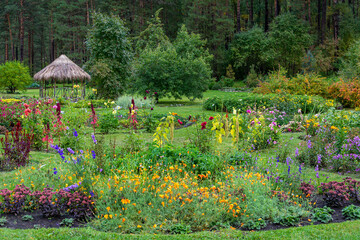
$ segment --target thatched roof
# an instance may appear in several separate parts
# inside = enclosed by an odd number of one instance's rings
[[[34,75],[34,79],[37,81],[54,79],[55,81],[59,81],[59,82],[67,80],[86,80],[84,79],[90,80],[91,78],[89,74],[87,73],[73,62],[66,56],[62,55],[56,59],[50,64],[40,71]]]

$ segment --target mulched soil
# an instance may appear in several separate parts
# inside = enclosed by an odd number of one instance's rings
[[[18,215],[10,214],[0,214],[0,218],[2,217],[6,217],[7,222],[4,226],[0,226],[4,228],[19,229],[45,228],[57,228],[61,227],[60,224],[64,218],[71,218],[71,216],[64,216],[53,218],[49,218],[43,217],[41,211],[34,211],[32,212],[23,212]],[[74,221],[72,227],[71,225],[72,228],[79,227],[83,227],[85,223],[79,223],[81,222]],[[31,215],[34,219],[30,221],[25,221],[21,219],[25,215]]]

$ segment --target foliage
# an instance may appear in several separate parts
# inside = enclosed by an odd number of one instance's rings
[[[360,80],[359,80],[355,78],[355,79],[346,82],[342,80],[339,81],[334,83],[330,86],[329,91],[330,96],[338,101],[345,107],[359,107],[360,105],[360,97],[358,93],[359,93],[360,89]]]
[[[266,221],[260,218],[259,219],[253,220],[250,219],[247,223],[243,225],[244,228],[250,230],[255,230],[253,229],[259,230],[266,227]]]
[[[30,215],[24,215],[23,217],[22,215],[22,220],[25,221],[32,221],[34,218]]]
[[[74,219],[72,218],[66,218],[62,220],[60,224],[61,226],[70,227],[74,224]]]
[[[255,69],[254,65],[251,65],[250,70],[246,78],[246,85],[251,88],[253,88],[257,86],[260,82],[260,78]]]
[[[268,94],[271,93],[279,93],[283,92],[292,94],[297,95],[316,95],[326,97],[329,95],[328,90],[328,82],[318,75],[313,73],[298,74],[290,79],[286,77],[286,70],[281,69],[276,72],[271,72],[265,82],[260,83],[258,87],[253,91],[256,93]]]
[[[358,196],[359,186],[359,182],[349,177],[345,178],[343,182],[339,182],[333,181],[326,183],[321,183],[321,191],[324,197],[324,199],[327,205],[331,207],[336,207],[343,206],[351,200],[357,200]]]
[[[306,49],[312,44],[312,40],[310,35],[308,31],[309,28],[304,21],[301,20],[291,13],[286,13],[278,16],[272,21],[270,25],[269,39],[272,48],[272,52],[274,60],[275,66],[278,64],[283,67],[289,70],[293,74],[297,71],[300,66],[302,57],[305,53],[305,49]]]
[[[96,87],[98,96],[115,99],[125,90],[128,83],[127,79],[129,71],[129,63],[131,59],[131,46],[128,37],[128,30],[125,26],[124,22],[118,17],[114,16],[109,16],[99,13],[93,13],[93,20],[94,23],[88,34],[86,44],[90,54],[89,60],[86,64],[86,68],[92,73],[92,82]]]
[[[153,108],[155,104],[154,103],[153,99],[149,98],[145,98],[145,100],[143,97],[126,95],[121,95],[116,101],[116,105],[123,109],[127,109],[131,106],[132,98],[136,104],[137,107],[141,109],[148,109]]]
[[[220,111],[232,111],[233,108],[238,109],[242,112],[246,112],[249,108],[254,108],[258,109],[274,107],[280,111],[289,114],[293,114],[298,113],[298,110],[301,109],[303,113],[309,113],[311,112],[316,113],[324,111],[329,108],[324,98],[318,97],[314,97],[302,95],[298,95],[278,94],[279,95],[272,94],[268,94],[264,95],[260,94],[247,94],[238,98],[223,98],[215,97],[209,98],[203,103],[203,107],[205,110]]]
[[[358,40],[353,43],[341,58],[341,65],[339,73],[342,77],[346,79],[350,79],[357,78],[360,74],[360,57],[359,59],[360,51],[360,41]]]
[[[333,221],[332,214],[335,210],[334,210],[330,208],[325,206],[324,208],[316,208],[314,209],[314,213],[312,214],[312,218],[315,222],[319,222],[326,223]]]
[[[356,220],[360,219],[360,208],[359,206],[351,205],[346,207],[342,210],[342,213],[343,215],[346,219],[351,220]]]
[[[296,226],[300,221],[302,217],[306,217],[308,214],[305,210],[297,208],[298,207],[292,206],[294,207],[288,207],[290,208],[279,216],[280,217],[275,218],[274,222],[284,226]]]
[[[5,63],[0,65],[0,89],[5,89],[9,92],[14,94],[16,90],[20,90],[21,91],[26,90],[26,88],[32,81],[29,71],[29,68],[27,67],[23,64],[19,62],[15,61],[9,61]]]
[[[7,222],[7,220],[5,216],[3,217],[1,217],[0,220],[0,226],[5,226],[5,225]]]
[[[18,123],[11,133],[7,132],[5,133],[5,137],[0,139],[2,147],[3,147],[4,151],[2,155],[0,165],[1,169],[10,170],[22,166],[24,166],[29,163],[29,154],[31,149],[32,143],[34,136],[32,133],[26,133],[21,127],[20,123]]]
[[[99,116],[99,129],[101,133],[103,133],[107,134],[115,131],[119,126],[119,122],[115,115],[111,112],[107,112]]]
[[[136,79],[134,89],[141,94],[150,89],[157,93],[156,98],[170,95],[178,99],[185,96],[191,99],[201,98],[204,91],[207,90],[208,84],[211,77],[211,69],[209,63],[212,57],[204,47],[205,43],[198,34],[189,34],[185,26],[182,26],[173,44],[160,45],[155,48],[145,48],[140,54],[135,67],[135,74],[134,78]]]

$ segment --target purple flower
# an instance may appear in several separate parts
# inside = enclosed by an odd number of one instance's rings
[[[74,137],[76,137],[77,139],[78,135],[78,134],[76,130],[74,129],[73,128],[73,133]]]
[[[321,160],[322,156],[321,154],[318,154],[317,159],[318,159],[317,163],[320,164],[321,164]]]
[[[94,160],[96,157],[96,155],[94,151],[92,151],[92,156]]]
[[[72,154],[76,154],[75,153],[70,147],[66,149]]]
[[[311,140],[308,140],[307,142],[307,146],[310,150],[312,147],[312,145]]]
[[[290,173],[290,168],[292,167],[288,166],[288,176]]]
[[[56,168],[52,169],[54,170],[53,174],[56,175],[57,173],[57,172]]]
[[[299,150],[300,149],[296,148],[295,153],[295,157],[299,156]]]
[[[95,135],[93,133],[91,136],[94,143],[95,144],[97,144],[97,140],[95,139]]]
[[[302,172],[301,163],[299,166],[299,173],[302,174]]]

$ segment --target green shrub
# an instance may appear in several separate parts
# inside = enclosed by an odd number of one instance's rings
[[[280,111],[284,111],[289,114],[297,113],[299,109],[302,109],[302,112],[305,113],[315,112],[316,113],[327,110],[330,107],[326,105],[326,100],[321,97],[315,97],[303,95],[297,95],[281,94],[283,95],[268,94],[264,95],[260,94],[252,94],[250,93],[245,95],[240,98],[225,98],[213,97],[208,99],[204,101],[203,107],[205,110],[218,111],[225,111],[232,112],[233,108],[238,109],[243,112],[250,108],[252,109],[257,108],[257,109],[274,107]]]
[[[104,107],[105,105],[103,104],[107,102],[108,101],[101,99],[99,100],[79,100],[78,102],[71,104],[73,107],[78,108],[91,108],[91,103],[93,103],[94,108]]]
[[[19,62],[15,61],[8,61],[0,66],[0,89],[5,89],[9,92],[14,94],[16,90],[22,90],[20,91],[26,90],[26,87],[30,84],[32,79],[29,72],[29,68],[27,67],[23,64]]]
[[[101,115],[100,114],[99,121],[99,131],[106,134],[114,131],[119,128],[119,122],[115,115],[111,112],[108,112]]]
[[[123,95],[116,100],[116,105],[124,109],[128,109],[131,105],[132,99],[134,100],[136,107],[141,108],[146,108],[148,109],[154,107],[154,103],[152,99],[149,98],[145,99],[142,97],[137,96]]]

